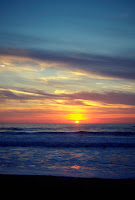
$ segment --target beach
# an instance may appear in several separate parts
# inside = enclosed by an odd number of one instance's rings
[[[72,190],[76,189],[97,190],[104,190],[108,189],[115,190],[126,189],[131,190],[135,189],[135,180],[131,179],[109,179],[89,178],[78,178],[70,177],[50,176],[30,175],[2,175],[4,174],[0,175],[0,179],[2,187],[7,189],[12,187],[13,188],[17,189],[18,188],[23,188],[23,190],[30,188],[28,187],[35,188],[44,188],[44,190],[52,189],[65,189]]]

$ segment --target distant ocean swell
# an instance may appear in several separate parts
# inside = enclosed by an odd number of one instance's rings
[[[42,134],[42,135],[51,134],[55,134],[53,135],[60,134],[67,134],[71,135],[70,134],[84,135],[88,134],[87,135],[99,136],[97,135],[102,136],[100,135],[104,136],[105,135],[110,136],[108,135],[117,136],[135,136],[135,132],[131,131],[130,133],[130,131],[126,132],[118,131],[112,132],[114,131],[99,131],[101,132],[95,131],[51,131],[53,130],[49,131],[47,130],[43,131],[37,130],[39,131],[32,130],[28,131],[30,130],[26,130],[15,128],[11,128],[13,129],[2,129],[0,130],[0,134],[7,134],[5,135],[9,134],[13,135],[30,134],[28,135],[32,134],[34,135],[39,134],[37,135]]]
[[[0,124],[0,132],[4,132],[9,133],[7,132],[18,133],[52,133],[50,132],[57,133],[62,133],[66,132],[77,133],[112,133],[110,132],[117,133],[128,133],[126,134],[134,133],[135,135],[135,126],[134,124],[130,125],[126,124],[122,125],[85,125],[81,124],[77,125],[69,124],[71,125],[57,124],[18,124],[4,124],[6,125]]]
[[[96,147],[107,148],[122,147],[127,148],[125,147],[131,148],[135,148],[135,143],[81,143],[83,142],[77,143],[65,143],[61,142],[63,143],[56,142],[52,143],[46,142],[39,141],[41,142],[32,142],[34,141],[29,142],[23,141],[25,142],[20,141],[22,142],[11,142],[13,143],[5,142],[0,142],[0,146],[7,147],[49,147],[56,148],[54,147],[61,148],[87,148]]]
[[[0,146],[3,147],[42,147],[65,148],[85,148],[98,147],[105,148],[114,147],[135,148],[135,125],[109,125],[110,126],[104,125],[82,125],[78,126],[68,125],[9,125],[5,126],[0,126]]]

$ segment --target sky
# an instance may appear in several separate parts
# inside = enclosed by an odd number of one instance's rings
[[[135,123],[135,0],[34,0],[0,0],[0,123],[73,123],[76,121],[86,124],[91,123]]]

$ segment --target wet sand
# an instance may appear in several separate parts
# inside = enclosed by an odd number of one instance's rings
[[[131,179],[108,179],[88,178],[83,178],[63,177],[47,176],[33,175],[0,175],[0,179],[1,185],[3,188],[23,188],[23,189],[31,187],[32,188],[43,188],[47,190],[50,189],[69,189],[67,190],[74,189],[99,190],[103,189],[101,190],[111,189],[115,190],[116,189],[120,190],[121,189],[127,189],[125,190],[135,189],[135,180]]]

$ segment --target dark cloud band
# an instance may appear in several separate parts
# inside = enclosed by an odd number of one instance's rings
[[[62,52],[57,52],[59,53],[54,52],[44,51],[32,49],[9,49],[1,48],[0,51],[0,55],[7,55],[12,56],[25,57],[29,58],[46,62],[54,62],[60,64],[59,67],[63,67],[63,66],[67,69],[72,70],[76,70],[87,73],[88,74],[102,78],[122,79],[135,80],[135,61],[134,59],[113,57],[99,55],[87,54],[70,53]]]

